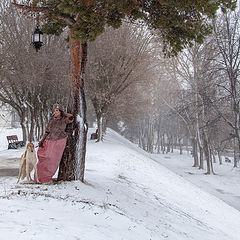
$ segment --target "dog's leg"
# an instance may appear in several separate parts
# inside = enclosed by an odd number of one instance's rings
[[[29,183],[31,179],[30,172],[30,168],[29,170],[30,165],[29,167],[29,162],[27,159],[26,164],[26,172],[27,180]]]
[[[35,179],[37,183],[41,183],[40,182],[38,178],[37,162],[36,154],[34,151],[34,162],[33,160],[34,164],[33,162],[34,173]]]
[[[23,169],[23,163],[21,163],[19,168],[19,172],[18,179],[17,183],[19,183],[22,173]]]
[[[38,175],[37,166],[35,163],[34,168],[34,172],[35,178],[37,182],[37,183],[41,183],[40,182],[38,178]]]
[[[31,172],[29,173],[30,181],[33,182],[34,182],[34,181],[31,176]]]
[[[34,168],[34,166],[32,162],[29,162],[29,171],[28,169],[29,173],[29,177],[31,182],[35,182],[34,181],[31,176],[31,173]]]
[[[41,183],[40,182],[38,178],[37,164],[37,161],[36,154],[34,154],[34,165],[33,163],[34,173],[35,179],[37,183]]]
[[[17,183],[19,183],[21,177],[22,171],[22,164],[19,169],[19,172],[18,179]]]

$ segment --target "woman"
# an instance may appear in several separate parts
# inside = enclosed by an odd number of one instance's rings
[[[65,130],[67,124],[73,122],[74,116],[68,113],[64,113],[62,106],[59,104],[53,104],[53,115],[50,119],[46,127],[45,133],[42,139],[39,143],[39,148],[37,153],[38,157],[38,161],[37,168],[38,178],[40,183],[52,183],[52,178],[56,172],[60,162],[66,144],[67,138],[67,134]]]

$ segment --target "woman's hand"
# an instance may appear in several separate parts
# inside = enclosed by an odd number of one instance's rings
[[[74,116],[72,114],[68,113],[62,112],[63,116],[68,118],[69,121],[72,122],[74,118]]]
[[[45,141],[41,140],[38,145],[41,149],[43,146],[43,142]]]
[[[71,120],[71,122],[74,118],[74,116],[72,114],[70,117],[69,115],[69,120]]]
[[[43,144],[45,140],[49,133],[49,132],[46,131],[39,143],[38,146],[42,148],[43,146]]]

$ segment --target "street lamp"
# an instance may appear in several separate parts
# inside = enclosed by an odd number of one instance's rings
[[[41,30],[40,31],[38,24],[35,30],[32,35],[32,43],[37,52],[38,52],[43,44],[43,34]]]

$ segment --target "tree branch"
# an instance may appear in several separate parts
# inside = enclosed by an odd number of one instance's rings
[[[13,0],[13,5],[27,13],[34,12],[46,14],[50,14],[54,12],[53,11],[51,8],[47,7],[41,7],[30,5],[26,5],[17,3],[16,0]],[[67,14],[61,13],[57,15],[56,14],[56,18],[63,20],[69,25],[72,25],[76,23],[75,19],[69,15]]]
[[[35,12],[50,13],[51,11],[51,9],[47,7],[41,7],[29,5],[20,4],[15,1],[17,0],[13,0],[13,5],[14,5],[18,8],[28,12]]]
[[[75,19],[72,17],[66,14],[61,13],[61,14],[57,16],[57,18],[65,21],[68,25],[72,25],[76,23]]]

